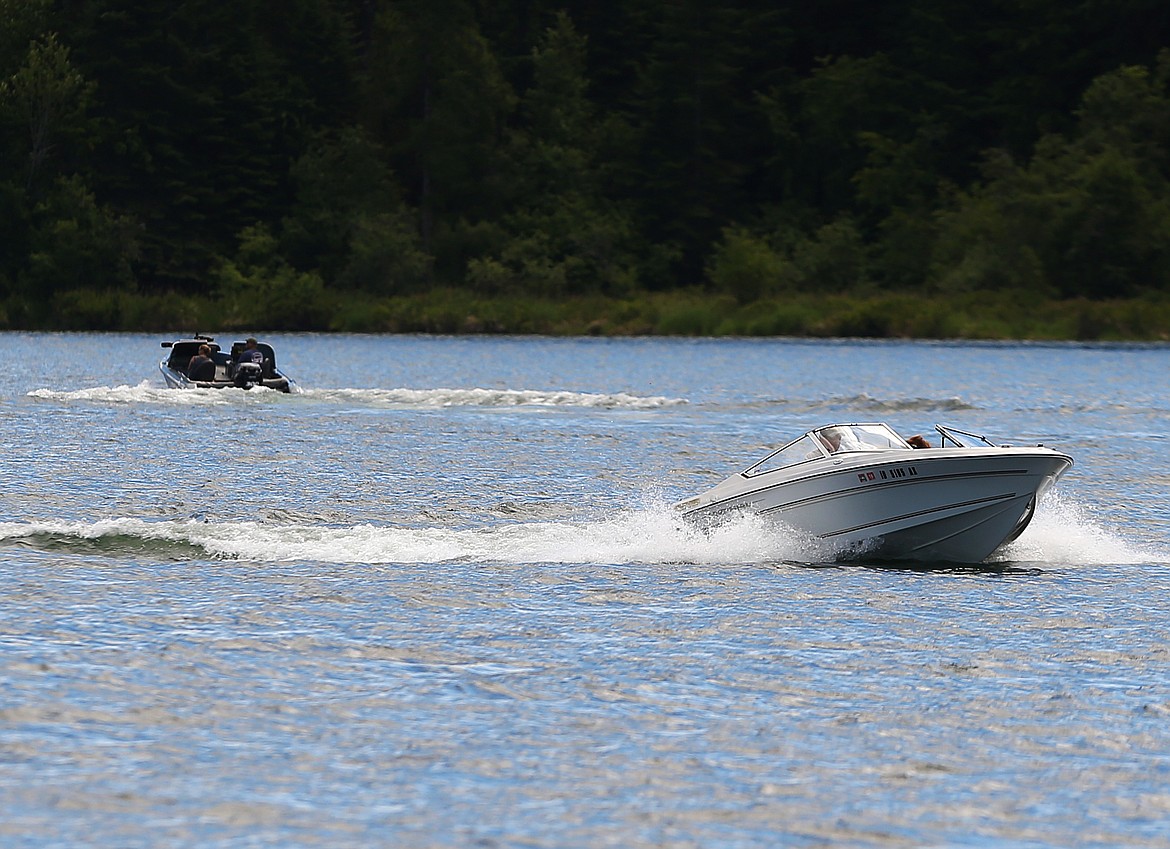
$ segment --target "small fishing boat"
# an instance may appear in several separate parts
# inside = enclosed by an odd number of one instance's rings
[[[996,444],[985,437],[938,424],[940,445],[932,448],[920,435],[906,440],[885,423],[852,423],[830,425],[810,430],[703,493],[676,503],[675,507],[688,520],[707,528],[748,513],[772,518],[828,544],[840,560],[863,558],[979,563],[1023,532],[1034,515],[1037,502],[1072,464],[1072,457],[1041,445],[1018,447]]]
[[[193,334],[191,338],[161,342],[162,347],[170,352],[160,361],[159,367],[168,388],[231,388],[250,389],[259,386],[287,393],[292,391],[295,382],[277,369],[275,352],[271,345],[251,339],[234,342],[226,353],[210,336]],[[192,361],[205,344],[210,351],[208,361],[198,361],[192,368]],[[251,353],[245,354],[250,349],[260,353],[250,362]]]

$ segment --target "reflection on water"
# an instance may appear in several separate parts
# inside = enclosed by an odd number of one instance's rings
[[[1170,751],[1167,491],[1168,443],[1152,425],[1166,412],[1165,349],[829,343],[294,337],[275,341],[304,394],[166,391],[149,376],[157,340],[141,337],[0,335],[0,360],[46,363],[42,376],[19,370],[0,377],[0,432],[6,433],[6,475],[0,478],[0,846],[304,846],[533,847],[1028,845],[1165,847],[1170,815],[1166,753]],[[834,564],[830,553],[773,525],[748,519],[706,535],[679,525],[666,504],[723,477],[794,431],[830,419],[883,417],[902,431],[926,431],[940,412],[949,424],[1067,449],[1078,461],[1018,541],[985,565]],[[1118,381],[1091,385],[1074,378],[1106,367]],[[71,385],[55,385],[56,362],[70,362]]]
[[[992,832],[1005,841],[1079,846],[1086,830],[1102,845],[1158,845],[1163,833],[1134,816],[1154,803],[1148,771],[1164,757],[1169,699],[1155,678],[1167,663],[1166,625],[1143,608],[1156,600],[1155,590],[1102,611],[1082,590],[1067,598],[1071,568],[933,573],[770,566],[626,565],[207,563],[111,566],[92,558],[39,556],[26,564],[26,581],[6,592],[5,676],[20,693],[0,711],[5,732],[7,835],[56,835],[63,843],[196,844],[232,840],[261,828],[271,844],[378,844],[387,829],[404,845],[465,845],[468,840],[584,846],[609,833],[635,845],[800,842],[942,842]],[[1101,582],[1127,580],[1121,567],[1099,566]],[[1086,797],[1094,799],[1091,817],[1068,818]],[[1162,566],[1151,573],[1163,593],[1170,576]]]

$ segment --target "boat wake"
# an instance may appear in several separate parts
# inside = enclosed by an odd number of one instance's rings
[[[429,409],[467,406],[490,407],[562,407],[649,410],[688,404],[686,399],[661,396],[642,396],[626,393],[595,393],[549,390],[458,388],[412,389],[408,388],[380,389],[341,388],[337,389],[300,389],[294,393],[298,401],[365,406],[375,408]],[[144,381],[136,386],[97,387],[68,391],[61,391],[44,388],[27,392],[28,397],[52,401],[121,404],[153,404],[183,406],[213,406],[284,403],[289,396],[263,387],[256,387],[248,391],[233,389],[168,389]]]
[[[375,564],[454,563],[572,563],[605,565],[678,563],[724,565],[749,564],[828,564],[839,554],[825,545],[758,517],[748,515],[706,533],[680,523],[669,506],[657,504],[623,511],[610,519],[501,522],[475,527],[379,525],[367,524],[344,526],[277,521],[209,522],[194,520],[149,521],[133,518],[113,518],[90,523],[61,521],[0,523],[0,546],[23,546],[38,550],[87,556],[114,556],[182,561],[201,559],[274,562],[293,561]],[[993,566],[1015,563],[1087,565],[1170,563],[1170,552],[1148,550],[1124,540],[1089,521],[1082,508],[1052,499],[1050,505],[1042,505],[1027,533],[988,562]]]
[[[27,397],[49,401],[69,403],[82,402],[103,404],[154,404],[181,407],[227,406],[262,403],[272,403],[288,398],[287,394],[259,386],[250,390],[236,389],[174,389],[161,387],[144,380],[136,386],[122,385],[112,387],[102,386],[66,391],[45,388],[28,391]]]
[[[1086,565],[1109,564],[1170,563],[1170,551],[1128,541],[1103,527],[1091,518],[1089,509],[1061,495],[1060,490],[1053,490],[1044,496],[1029,527],[1021,537],[995,554],[989,562],[1018,562],[1035,561]]]
[[[399,388],[395,389],[325,389],[305,390],[304,396],[325,401],[381,407],[421,407],[425,408],[463,406],[502,407],[530,406],[553,407],[583,407],[639,409],[653,409],[687,404],[686,399],[657,396],[641,396],[624,393],[589,393],[554,390],[525,390],[476,388],[466,389],[449,388],[419,389]]]
[[[255,522],[147,521],[127,517],[94,522],[0,523],[0,545],[22,545],[42,550],[100,555],[116,551],[125,555],[149,554],[184,561],[200,550],[210,559],[257,561],[312,561],[367,564],[468,562],[621,564],[679,562],[702,563],[735,563],[801,559],[809,552],[799,539],[781,534],[759,519],[733,524],[711,535],[680,525],[667,508],[627,512],[613,519],[598,521],[553,521],[492,524],[480,527],[386,526],[369,524],[346,527]]]

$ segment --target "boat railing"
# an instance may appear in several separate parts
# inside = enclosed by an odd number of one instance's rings
[[[965,448],[978,447],[1002,447],[986,436],[943,425],[936,425],[935,428],[941,437],[940,447],[947,447],[948,440],[955,447]]]

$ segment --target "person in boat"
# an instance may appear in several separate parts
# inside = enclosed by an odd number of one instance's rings
[[[214,380],[215,368],[214,362],[211,358],[211,350],[209,345],[203,343],[199,348],[197,354],[191,358],[187,370],[188,376],[194,380]]]
[[[907,442],[911,447],[916,449],[931,448],[931,444],[921,435],[917,434],[908,438]]]
[[[245,341],[245,348],[239,353],[237,363],[251,363],[262,364],[264,357],[263,352],[258,349],[258,344],[256,338],[252,337],[248,337]]]
[[[864,450],[867,446],[858,441],[851,427],[829,427],[819,431],[818,436],[830,454],[842,451]]]
[[[854,451],[871,449],[874,447],[864,443],[858,439],[851,427],[828,427],[818,432],[818,438],[831,455],[843,451]]]
[[[840,450],[841,442],[841,434],[836,428],[828,428],[820,431],[818,435],[822,443],[830,453],[834,453]]]

